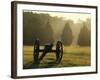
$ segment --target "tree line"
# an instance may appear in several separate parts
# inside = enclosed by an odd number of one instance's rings
[[[57,28],[53,29],[51,23],[51,19],[55,18],[53,17],[48,14],[39,13],[27,12],[23,12],[23,44],[26,45],[33,45],[35,40],[38,39],[40,40],[41,45],[43,45],[47,42],[54,43],[55,39],[54,32],[56,29]],[[74,36],[72,31],[71,26],[67,20],[66,19],[63,30],[62,31],[60,36],[59,34],[60,38],[60,39],[65,46],[68,46],[72,44]],[[78,36],[77,43],[77,45],[82,46],[90,46],[90,38],[91,40],[90,35],[91,37],[90,32],[90,31],[87,26],[85,22],[83,21],[82,25],[84,26],[82,27]],[[65,21],[62,18],[56,17],[56,19],[60,19],[63,23]]]

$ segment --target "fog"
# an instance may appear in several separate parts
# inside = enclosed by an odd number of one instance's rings
[[[28,40],[28,39],[33,40],[31,39],[29,38],[32,38],[29,34],[30,32],[34,39],[36,36],[39,37],[44,40],[44,39],[39,36],[43,36],[42,37],[44,36],[45,38],[46,39],[50,39],[51,40],[52,43],[52,40],[54,44],[55,43],[59,40],[63,41],[62,40],[62,33],[63,34],[64,34],[63,37],[65,37],[69,39],[70,41],[69,36],[72,36],[72,40],[71,45],[77,45],[80,32],[83,27],[87,27],[88,30],[91,31],[91,15],[87,13],[88,14],[84,13],[86,14],[82,13],[68,13],[52,12],[44,12],[34,11],[30,12],[29,10],[29,12],[23,11],[25,12],[23,13],[27,13],[27,17],[26,14],[24,16],[24,27],[27,27],[24,29],[25,35],[23,36],[25,36],[24,40],[26,40],[25,44]],[[63,33],[64,31],[65,27],[67,27],[68,25],[69,27],[71,30],[72,31],[68,30],[68,31],[69,33],[68,34],[65,32],[66,33]],[[49,37],[47,38],[46,37],[49,35],[45,35],[46,34],[50,34]],[[43,28],[46,28],[42,30],[44,32],[41,32],[42,27]],[[28,31],[28,27],[30,27],[29,32]],[[31,32],[31,31],[33,32],[32,34]],[[39,33],[36,32],[40,31],[39,32]],[[45,42],[47,40],[43,41]],[[29,36],[31,37],[26,37]],[[31,30],[33,29],[33,31]],[[49,38],[53,38],[51,39]],[[29,21],[30,20],[32,21]],[[33,23],[30,23],[31,22]],[[69,24],[66,24],[67,23]],[[46,31],[47,30],[49,31]],[[67,30],[65,30],[66,31],[67,31]]]

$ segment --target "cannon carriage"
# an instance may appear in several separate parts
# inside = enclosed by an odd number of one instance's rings
[[[57,64],[59,64],[62,58],[63,54],[63,46],[61,41],[57,41],[56,45],[56,49],[54,49],[56,50],[52,49],[53,45],[52,43],[47,43],[44,45],[44,49],[40,49],[40,42],[37,38],[37,40],[35,40],[34,45],[34,53],[33,51],[34,59],[34,63],[38,64],[48,52],[51,52],[56,53],[56,57],[55,62]],[[42,52],[43,52],[41,56],[39,58],[39,53]]]

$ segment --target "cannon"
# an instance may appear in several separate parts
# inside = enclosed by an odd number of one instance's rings
[[[59,64],[62,58],[63,54],[63,46],[61,41],[57,41],[56,45],[56,49],[54,49],[56,50],[52,49],[53,45],[52,43],[47,43],[44,45],[44,49],[40,49],[40,42],[37,38],[37,40],[35,40],[34,45],[34,53],[33,51],[34,59],[34,63],[37,63],[35,64],[39,63],[48,52],[52,52],[56,53],[56,57],[55,62],[57,64]],[[39,52],[43,52],[41,56],[39,56]]]

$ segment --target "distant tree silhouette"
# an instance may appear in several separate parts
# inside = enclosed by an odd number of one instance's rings
[[[49,22],[50,21],[48,21],[43,29],[42,34],[42,36],[40,33],[41,37],[41,44],[43,44],[43,45],[47,42],[53,43],[54,41],[53,35],[53,31]]]
[[[50,14],[33,13],[34,12],[23,12],[23,44],[26,45],[33,45],[34,41],[38,38],[41,42],[41,45],[45,43],[46,41],[47,40],[51,42],[53,41],[53,31],[49,22],[49,19],[52,17],[48,15]]]
[[[32,40],[32,35],[33,35],[33,29],[32,29],[33,28],[33,23],[36,23],[36,21],[35,18],[33,17],[33,13],[32,12],[23,12],[23,43],[24,45],[31,45],[32,42],[34,41]],[[36,24],[34,24],[35,26],[38,26]],[[34,18],[34,19],[33,18]]]
[[[66,23],[64,28],[63,31],[62,35],[61,36],[62,43],[65,45],[71,45],[73,37],[71,28],[70,27],[69,23]]]
[[[80,31],[80,33],[78,39],[78,45],[83,46],[90,46],[90,38],[91,40],[90,32],[85,24],[82,25],[84,25]]]

